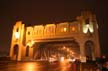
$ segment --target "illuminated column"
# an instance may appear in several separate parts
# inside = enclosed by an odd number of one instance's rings
[[[23,25],[21,21],[20,21],[16,22],[16,23],[13,28],[12,39],[11,41],[10,54],[11,59],[14,60],[20,61],[21,59],[22,53],[23,55],[22,51],[23,47],[24,47],[23,42],[24,28],[24,23]]]
[[[92,54],[92,59],[95,60],[95,58],[100,56],[100,51],[99,40],[98,33],[99,35],[98,30],[97,23],[95,14],[94,14],[90,11],[84,11],[83,13],[82,11],[79,21],[81,22],[82,26],[82,36],[84,39],[84,41],[89,41],[87,40],[93,41],[94,45],[93,50],[95,50],[91,52]]]
[[[85,52],[84,45],[84,41],[82,37],[81,39],[81,35],[78,41],[78,42],[80,46],[80,58],[81,62],[85,62],[86,61],[85,58],[85,54],[84,50]]]
[[[25,52],[28,53],[28,56],[25,56],[31,59],[33,58],[33,46],[34,42],[33,39],[37,38],[36,35],[37,37],[36,33],[37,35],[36,31],[37,31],[36,27],[37,29],[36,25],[34,29],[32,26],[30,26],[26,28],[26,49],[27,51],[27,46],[29,46],[28,51]]]

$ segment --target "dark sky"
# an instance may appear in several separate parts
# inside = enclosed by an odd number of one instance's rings
[[[105,52],[108,51],[108,33],[107,35],[108,31],[107,27],[108,25],[108,4],[107,0],[103,0],[99,1],[100,0],[0,0],[0,33],[1,31],[0,38],[0,52],[8,52],[10,47],[10,43],[11,38],[12,28],[16,21],[22,20],[26,25],[29,25],[44,24],[58,22],[74,20],[76,16],[80,15],[81,11],[84,9],[89,9],[93,11],[97,16],[97,20],[99,25],[99,32],[101,47],[103,53],[107,53]]]

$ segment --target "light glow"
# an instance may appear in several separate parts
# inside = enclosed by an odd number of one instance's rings
[[[86,27],[89,28],[89,24],[87,24]]]
[[[86,33],[88,32],[88,29],[92,34],[94,30],[93,29],[93,25],[91,24],[86,24],[88,25],[84,25],[83,28],[83,32]]]
[[[19,39],[19,33],[17,32],[15,32],[15,38],[18,39]]]
[[[35,42],[32,40],[32,42],[31,40],[32,46]]]
[[[63,48],[64,49],[66,49],[65,45]]]
[[[41,70],[37,67],[40,66],[36,63],[28,62],[30,63],[25,63],[24,66],[24,68],[22,68],[22,71],[34,71],[36,68],[36,71],[40,71]]]
[[[76,30],[75,27],[72,27],[72,31],[74,32]]]
[[[67,28],[63,28],[63,31],[66,32],[67,30]]]
[[[64,57],[61,57],[60,61],[64,61]]]

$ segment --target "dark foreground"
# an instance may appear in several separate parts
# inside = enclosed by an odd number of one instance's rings
[[[4,63],[0,64],[0,71],[88,71],[93,70],[91,71],[96,71],[96,68],[95,70],[94,66],[91,65],[91,67],[88,67],[87,65],[83,67],[81,64],[72,63],[66,62],[54,62],[50,63],[48,62],[38,61],[36,62],[18,62]]]

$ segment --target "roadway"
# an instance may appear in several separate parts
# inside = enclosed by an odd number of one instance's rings
[[[62,62],[54,62],[48,63],[50,62],[37,61],[39,62],[18,62],[10,63],[6,63],[0,64],[0,71],[72,71],[74,69],[76,68],[73,68],[73,64],[72,63]],[[75,67],[75,66],[74,65],[74,67]]]
[[[33,62],[17,62],[3,63],[0,64],[0,71],[96,71],[96,67],[93,65],[89,65],[85,64],[87,65],[81,64],[83,65],[79,64],[66,62],[51,62],[39,61],[35,61]]]

